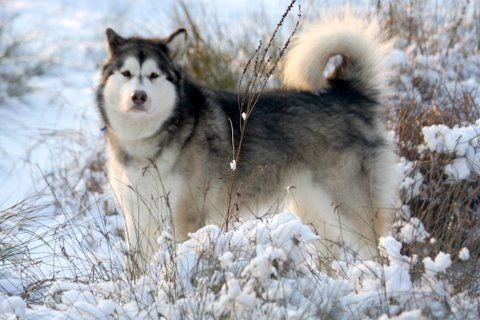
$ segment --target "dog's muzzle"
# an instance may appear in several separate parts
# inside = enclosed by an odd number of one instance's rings
[[[144,105],[147,100],[147,95],[145,91],[137,90],[132,94],[132,97],[131,97],[133,104],[134,102],[133,108],[139,110],[143,110],[145,109],[145,105]]]

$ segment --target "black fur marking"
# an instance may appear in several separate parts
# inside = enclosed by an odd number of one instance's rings
[[[104,106],[104,101],[103,94],[104,84],[100,84],[97,89],[96,94],[97,105],[100,113],[101,118],[105,127],[109,127],[109,123]]]
[[[120,148],[118,148],[117,151],[117,159],[119,159],[122,164],[126,166],[131,165],[129,164],[133,161],[133,157],[128,154],[127,152]]]
[[[137,57],[137,61],[138,59],[140,66],[141,64],[142,66],[145,61],[147,57],[147,55],[143,50],[139,50]]]
[[[120,47],[124,44],[125,44],[126,40],[117,34],[113,29],[109,28],[106,30],[106,34],[110,52],[112,54],[116,54],[119,50]]]

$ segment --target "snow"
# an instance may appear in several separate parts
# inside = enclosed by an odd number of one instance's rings
[[[477,120],[476,124],[461,126],[457,126],[450,128],[444,125],[436,125],[423,127],[422,131],[424,139],[424,144],[419,146],[419,150],[424,153],[429,151],[450,156],[453,159],[444,167],[444,171],[451,181],[468,180],[480,175],[480,127]],[[412,170],[411,163],[404,163],[403,165],[405,174],[410,176],[402,182],[402,188],[413,193],[411,199],[419,194],[422,177],[419,171]],[[406,172],[410,169],[410,173]]]
[[[454,178],[456,180],[462,180],[467,179],[470,175],[470,171],[467,160],[464,158],[459,158],[454,160],[449,164],[445,167],[445,172],[450,178]]]
[[[385,62],[386,66],[391,68],[394,67],[400,67],[408,64],[408,58],[407,54],[403,51],[398,49],[393,49],[389,56],[387,57]]]
[[[233,171],[237,170],[236,169],[236,161],[235,159],[231,161],[230,164],[230,169]]]
[[[406,311],[397,316],[389,317],[386,314],[381,316],[379,319],[380,320],[415,320],[422,319],[421,314],[421,310],[420,310],[416,309],[418,310]]]
[[[459,251],[458,258],[463,261],[465,261],[469,260],[470,256],[470,253],[468,248],[464,247]]]
[[[427,275],[434,275],[437,273],[442,272],[446,272],[446,269],[450,266],[452,262],[450,256],[450,254],[447,254],[443,252],[439,252],[433,261],[430,257],[423,258],[423,262],[425,266],[425,270]]]
[[[27,306],[25,301],[21,298],[17,296],[12,296],[14,297],[8,297],[3,300],[0,305],[0,314],[1,314],[7,318],[11,318],[9,317],[16,318],[14,317],[22,318],[24,317],[26,312],[25,310]]]
[[[422,130],[426,143],[429,149],[440,153],[452,153],[459,157],[467,156],[467,151],[471,151],[471,149],[478,145],[480,134],[480,127],[476,126],[456,127],[451,129],[444,125],[435,125],[428,127],[424,127]]]
[[[424,242],[429,236],[428,232],[426,232],[425,228],[422,223],[418,218],[412,217],[409,222],[402,226],[400,230],[400,234],[402,241],[408,244],[415,242]]]
[[[400,252],[402,246],[401,243],[396,240],[392,237],[380,238],[380,248],[385,256],[389,258],[390,262],[389,266],[384,267],[385,287],[389,298],[402,299],[404,294],[407,294],[412,291],[413,287],[409,274],[410,262],[406,257],[401,255]]]
[[[422,173],[414,168],[412,163],[403,158],[401,158],[398,165],[398,169],[403,177],[401,180],[399,188],[405,192],[404,196],[405,196],[407,202],[412,199],[416,197],[420,194],[422,185],[424,180]]]
[[[410,277],[412,260],[401,253],[402,244],[391,236],[380,238],[380,250],[388,263],[383,265],[373,261],[338,261],[332,265],[334,274],[327,274],[317,266],[312,243],[318,238],[290,212],[284,212],[239,225],[236,229],[226,232],[215,226],[209,225],[192,234],[190,239],[176,246],[168,235],[159,238],[160,249],[146,274],[134,282],[123,276],[113,281],[85,283],[58,281],[51,284],[44,297],[45,304],[40,307],[30,307],[18,296],[10,297],[0,296],[0,307],[5,313],[25,317],[38,315],[57,317],[68,311],[68,317],[81,319],[95,317],[148,318],[160,313],[169,319],[182,319],[185,314],[197,316],[201,318],[237,318],[256,317],[262,319],[285,317],[292,319],[315,318],[319,315],[330,315],[339,319],[388,309],[392,319],[408,319],[419,313],[417,309],[406,312],[399,312],[414,301],[416,308],[427,309],[444,316],[446,311],[441,305],[432,302],[445,297],[446,284],[436,278],[437,273],[446,271],[451,263],[449,254],[440,253],[433,261],[429,258],[424,259],[426,274],[414,283]],[[468,297],[463,297],[466,308],[460,310],[474,310]],[[377,317],[388,319],[386,315],[377,312]],[[384,290],[386,296],[378,295]]]

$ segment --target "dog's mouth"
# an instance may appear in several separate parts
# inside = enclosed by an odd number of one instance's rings
[[[124,110],[124,112],[128,114],[143,115],[151,114],[152,112],[152,108],[149,107],[145,104],[140,104],[142,105],[136,104],[130,104],[132,105],[128,105]]]
[[[143,104],[141,105],[133,104],[128,111],[129,112],[146,112],[147,110],[146,106]]]

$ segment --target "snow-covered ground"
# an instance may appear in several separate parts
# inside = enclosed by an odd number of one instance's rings
[[[0,100],[0,318],[17,319],[88,319],[92,318],[119,319],[157,318],[177,319],[192,318],[329,319],[394,319],[445,318],[478,319],[480,310],[479,290],[474,294],[454,288],[456,284],[446,275],[449,268],[472,268],[471,263],[478,264],[478,248],[467,246],[475,241],[466,242],[454,252],[438,252],[420,257],[402,250],[402,245],[432,244],[437,240],[429,234],[419,218],[411,216],[409,201],[422,196],[428,176],[412,159],[402,159],[398,167],[404,175],[401,187],[404,203],[399,206],[398,220],[392,234],[381,239],[378,250],[384,258],[383,262],[348,260],[327,263],[317,256],[312,243],[317,237],[289,212],[242,224],[227,232],[213,226],[206,226],[181,245],[175,247],[166,233],[159,240],[161,248],[147,275],[134,282],[127,277],[122,235],[123,221],[110,197],[101,166],[103,141],[95,104],[95,88],[101,62],[105,58],[103,32],[108,25],[124,34],[165,35],[175,27],[168,16],[173,2],[127,1],[18,0],[6,2],[2,10],[18,15],[12,21],[12,36],[26,38],[24,62],[44,61],[47,68],[28,82],[34,90],[20,98],[8,97]],[[403,71],[395,83],[397,91],[391,96],[391,104],[407,100],[423,104],[427,95],[433,96],[432,101],[443,101],[439,108],[453,107],[447,102],[468,92],[473,106],[480,107],[480,49],[474,45],[479,34],[464,34],[465,39],[452,44],[438,31],[425,45],[449,48],[430,55],[428,49],[405,44],[401,37],[389,61],[392,67]],[[466,121],[452,128],[442,125],[425,126],[422,130],[424,139],[417,148],[427,158],[432,153],[448,157],[444,170],[446,182],[452,184],[462,181],[480,181],[480,121]],[[237,21],[249,24],[244,8],[251,8],[251,2],[219,0],[205,4],[210,13],[228,22]],[[289,1],[266,1],[262,4],[273,21],[277,20]],[[436,89],[422,91],[417,81],[426,81],[425,87]],[[472,215],[480,217],[476,201]],[[444,22],[438,21],[437,30],[441,30]],[[479,275],[473,275],[471,280],[479,282]]]

